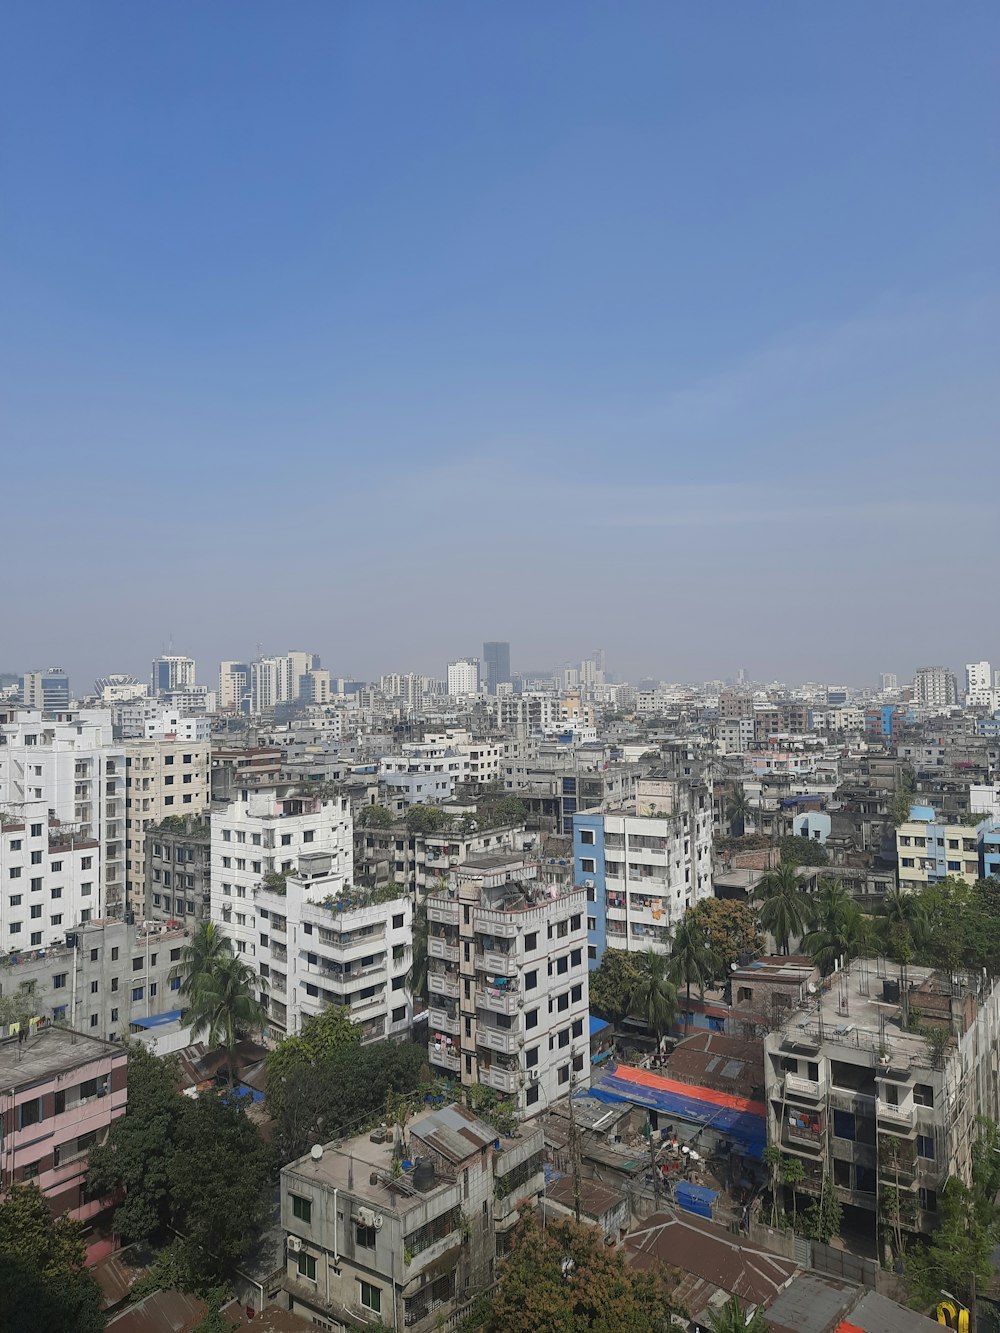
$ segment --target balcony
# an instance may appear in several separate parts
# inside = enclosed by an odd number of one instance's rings
[[[459,1034],[461,1029],[461,1016],[457,1011],[451,1012],[444,1008],[436,1007],[430,1007],[427,1011],[428,1023],[431,1029],[454,1035]]]
[[[517,975],[517,960],[515,954],[492,950],[485,950],[475,954],[476,967],[491,974],[507,977],[511,977]]]
[[[427,918],[429,922],[444,925],[457,925],[459,920],[459,902],[450,903],[440,899],[430,899],[427,906]]]
[[[816,1080],[808,1079],[792,1073],[786,1073],[784,1079],[784,1092],[786,1096],[793,1096],[802,1099],[819,1100],[825,1097],[827,1089],[826,1079]]]
[[[495,1014],[511,1015],[517,1012],[521,998],[519,991],[513,988],[501,989],[478,988],[475,993],[476,1008]]]
[[[428,969],[428,989],[431,994],[455,998],[460,997],[461,987],[460,979],[457,973]]]
[[[515,1054],[518,1048],[518,1034],[513,1031],[478,1025],[476,1040],[479,1046],[508,1055]]]
[[[895,1131],[901,1128],[906,1131],[914,1129],[914,1112],[912,1106],[906,1107],[891,1104],[878,1098],[876,1102],[876,1114],[879,1122],[885,1122],[886,1127]]]
[[[436,1044],[432,1042],[428,1046],[428,1058],[431,1065],[456,1073],[461,1073],[461,1052],[447,1049],[442,1042],[440,1050],[435,1049]]]
[[[460,959],[460,947],[457,943],[453,944],[441,937],[432,935],[428,937],[427,950],[429,957],[443,960],[454,963],[458,963]]]
[[[486,913],[477,910],[473,915],[474,930],[479,933],[496,937],[511,939],[515,938],[518,932],[518,923],[509,917],[505,917],[498,913]]]
[[[479,1079],[480,1083],[502,1092],[513,1094],[518,1090],[519,1074],[517,1070],[507,1070],[495,1064],[486,1069],[480,1068]]]

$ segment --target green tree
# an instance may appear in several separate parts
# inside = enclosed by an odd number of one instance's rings
[[[795,1156],[786,1156],[782,1158],[781,1169],[782,1183],[790,1189],[792,1198],[793,1230],[797,1229],[797,1196],[796,1187],[803,1181],[805,1172],[801,1159]]]
[[[436,807],[425,805],[413,805],[407,810],[405,822],[407,831],[411,834],[433,834],[439,832],[445,824],[445,818],[444,813]]]
[[[677,1009],[677,991],[669,976],[666,956],[650,949],[638,957],[638,976],[631,1000],[630,1012],[645,1023],[656,1036],[658,1045],[673,1023]]]
[[[203,1033],[212,1046],[221,1046],[226,1051],[230,1087],[235,1085],[238,1073],[236,1047],[239,1040],[266,1028],[268,1016],[256,994],[256,990],[267,991],[269,982],[238,957],[223,952],[200,976],[195,984],[189,1016],[194,1039]]]
[[[206,1283],[229,1278],[240,1260],[260,1236],[269,1219],[274,1158],[271,1148],[263,1141],[255,1124],[247,1118],[244,1098],[231,1093],[224,1097],[209,1091],[196,1098],[180,1098],[181,1106],[175,1129],[175,1148],[169,1164],[169,1187],[175,1227],[183,1235]]]
[[[875,933],[871,918],[865,915],[837,878],[824,880],[813,902],[813,928],[802,937],[800,948],[809,955],[825,975],[832,972],[838,959],[848,960],[860,956],[868,956],[875,948]]]
[[[781,953],[789,954],[789,942],[792,937],[801,937],[810,923],[812,912],[810,900],[803,890],[801,882],[792,863],[782,862],[777,869],[772,869],[765,874],[758,887],[756,896],[760,901],[759,917],[762,927],[773,935]]]
[[[885,957],[897,963],[900,969],[901,998],[901,1014],[904,1030],[909,1025],[908,968],[918,948],[922,946],[928,935],[927,919],[924,905],[920,895],[907,893],[898,888],[887,891],[882,904],[882,916],[877,926],[881,949]]]
[[[428,1000],[428,938],[429,930],[426,904],[419,904],[413,912],[410,957],[410,965],[407,975],[407,984],[414,999]]]
[[[199,986],[210,974],[220,959],[232,955],[232,942],[223,930],[213,922],[207,921],[200,926],[189,944],[182,949],[180,968],[181,982],[180,993],[187,999],[189,1007],[194,1007]]]
[[[83,1224],[66,1216],[54,1219],[47,1201],[37,1186],[14,1183],[8,1187],[0,1207],[0,1333],[101,1333],[105,1326],[100,1288],[87,1268]]]
[[[359,811],[355,821],[358,826],[363,828],[384,829],[392,827],[395,821],[392,812],[385,807],[377,804],[363,806]]]
[[[713,898],[703,899],[687,912],[685,921],[690,920],[704,933],[707,944],[718,963],[718,975],[728,975],[731,964],[738,963],[741,957],[757,955],[764,947],[764,939],[757,929],[752,909],[746,902]]]
[[[268,1055],[266,1060],[267,1106],[269,1113],[276,1118],[280,1116],[290,1078],[298,1069],[314,1067],[324,1062],[341,1047],[356,1049],[360,1046],[361,1036],[360,1028],[350,1022],[350,1008],[330,1005],[304,1022],[298,1036],[285,1038]]]
[[[771,1199],[771,1227],[777,1226],[778,1200],[778,1190],[782,1160],[782,1154],[779,1146],[775,1144],[770,1144],[764,1149],[763,1160],[769,1170],[769,1184]]]
[[[550,1221],[543,1231],[532,1211],[525,1209],[514,1231],[510,1255],[504,1262],[484,1333],[569,1333],[580,1328],[592,1333],[654,1333],[668,1326],[676,1310],[672,1302],[673,1280],[666,1267],[658,1265],[641,1271],[626,1263],[623,1251],[607,1248],[599,1231],[567,1220]]]
[[[779,848],[781,862],[796,867],[814,867],[825,866],[828,862],[828,856],[822,845],[815,840],[799,836],[787,836],[780,839]]]
[[[726,815],[735,836],[741,837],[745,835],[746,824],[752,813],[752,805],[743,784],[736,784],[726,807]]]
[[[828,1244],[834,1236],[839,1234],[842,1220],[842,1206],[834,1188],[829,1181],[825,1180],[819,1199],[810,1203],[802,1217],[799,1229],[801,1234],[806,1238]]]
[[[689,1025],[691,1021],[691,986],[697,986],[699,994],[703,997],[706,984],[713,979],[718,970],[718,962],[709,946],[706,933],[688,913],[674,930],[669,963],[669,976],[676,986],[684,985],[686,993],[685,1024]]]
[[[165,1235],[170,1219],[169,1166],[173,1148],[173,1128],[179,1108],[175,1062],[158,1058],[139,1043],[131,1044],[128,1054],[128,1097],[126,1114],[113,1122],[105,1143],[89,1149],[88,1189],[104,1195],[123,1190],[124,1195],[114,1214],[114,1228],[128,1244],[138,1240],[159,1240]]]
[[[634,955],[622,949],[606,948],[600,964],[590,975],[590,1010],[613,1024],[619,1022],[629,1014],[639,974]]]
[[[709,1333],[767,1333],[768,1326],[761,1306],[756,1306],[749,1315],[736,1296],[732,1296],[727,1302],[709,1315]]]

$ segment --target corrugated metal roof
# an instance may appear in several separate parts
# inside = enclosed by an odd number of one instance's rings
[[[448,1160],[458,1164],[497,1139],[496,1131],[459,1105],[444,1106],[422,1120],[410,1131],[413,1138],[425,1143]]]

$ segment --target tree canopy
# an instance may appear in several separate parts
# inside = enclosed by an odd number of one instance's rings
[[[318,1065],[342,1047],[360,1048],[361,1030],[351,1022],[349,1008],[330,1005],[304,1022],[300,1033],[296,1036],[286,1037],[268,1054],[266,1063],[267,1085],[267,1109],[276,1118],[280,1116],[288,1084],[296,1071]]]
[[[593,1333],[658,1333],[676,1311],[672,1302],[673,1280],[664,1266],[640,1271],[628,1265],[622,1251],[606,1248],[599,1230],[567,1220],[549,1221],[544,1231],[533,1213],[525,1209],[514,1231],[510,1255],[502,1264],[499,1284],[493,1296],[492,1306],[481,1326],[484,1333],[572,1333],[581,1328]]]
[[[760,901],[759,918],[761,926],[774,936],[779,951],[785,954],[789,953],[791,939],[801,937],[811,922],[813,905],[803,889],[792,862],[782,862],[779,867],[766,873],[757,888],[757,896]]]
[[[685,921],[692,920],[704,933],[708,946],[717,961],[719,975],[728,975],[731,965],[744,956],[757,954],[764,946],[763,936],[758,932],[753,912],[747,902],[709,898],[694,905],[685,916]]]
[[[823,846],[815,840],[800,836],[784,836],[779,841],[780,862],[800,867],[825,866],[828,862],[828,856]]]
[[[12,1184],[0,1204],[0,1333],[98,1333],[105,1328],[100,1287],[87,1268],[83,1224],[67,1216],[54,1219],[44,1195],[34,1184]]]
[[[599,967],[590,973],[590,1010],[611,1023],[619,1022],[629,1014],[632,1000],[639,978],[639,974],[634,955],[620,949],[606,948]]]

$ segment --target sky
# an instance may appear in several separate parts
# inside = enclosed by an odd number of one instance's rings
[[[410,669],[443,676],[446,661],[507,638],[515,669],[564,665],[602,646],[617,676],[693,680],[726,676],[875,683],[879,672],[1000,656],[995,610],[1000,339],[999,5],[850,0],[833,5],[656,3],[241,0],[140,5],[131,0],[13,0],[0,33],[0,518],[0,671],[63,663],[81,692],[98,673],[127,669],[143,677],[164,647],[195,656],[207,684],[221,659],[306,648],[339,675]]]

